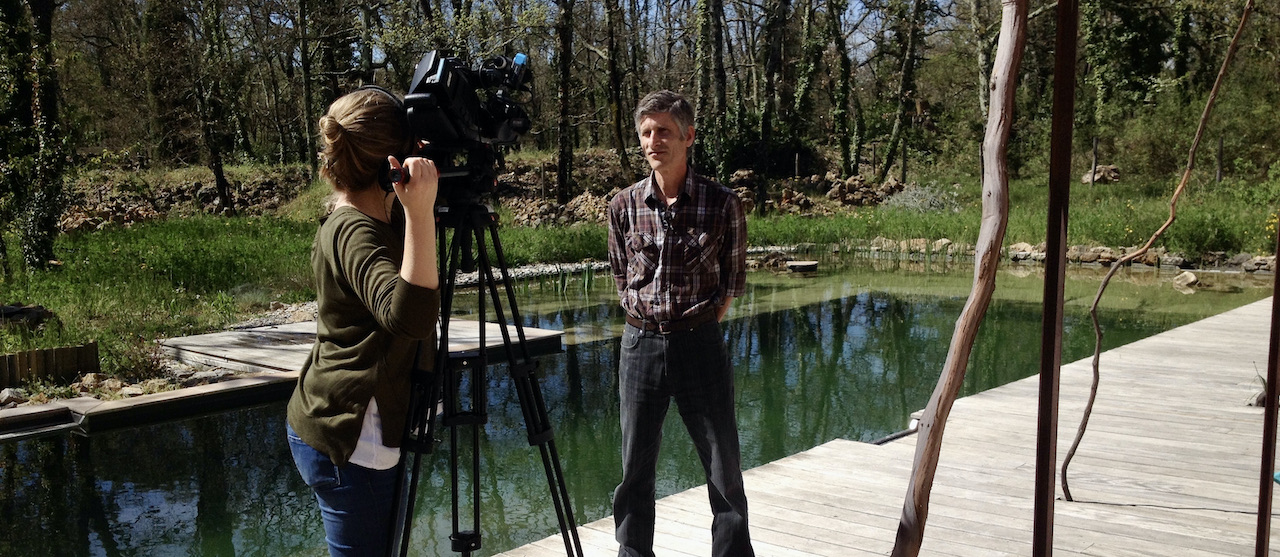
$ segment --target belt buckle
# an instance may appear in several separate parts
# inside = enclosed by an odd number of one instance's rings
[[[673,332],[672,326],[673,322],[671,321],[657,321],[657,331],[661,334],[668,334]]]

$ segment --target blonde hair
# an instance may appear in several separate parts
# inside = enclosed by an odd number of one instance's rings
[[[319,155],[321,164],[320,174],[338,191],[359,191],[371,186],[377,181],[379,172],[389,155],[402,156],[410,151],[412,144],[405,115],[399,101],[386,92],[378,89],[362,89],[340,97],[331,104],[326,114],[319,119],[319,127],[323,145]]]

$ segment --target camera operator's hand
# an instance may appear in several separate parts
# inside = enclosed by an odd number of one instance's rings
[[[439,282],[436,253],[434,205],[438,189],[439,173],[433,161],[420,157],[408,157],[403,166],[393,157],[387,157],[393,171],[402,170],[401,176],[407,176],[407,181],[393,183],[394,190],[404,208],[406,221],[404,258],[400,274],[406,282],[428,288],[438,288]]]
[[[420,157],[407,157],[403,165],[393,156],[389,156],[388,161],[393,171],[401,171],[399,175],[407,177],[407,181],[393,182],[393,188],[406,212],[406,217],[429,217],[434,219],[433,208],[438,189],[438,171],[433,161]]]

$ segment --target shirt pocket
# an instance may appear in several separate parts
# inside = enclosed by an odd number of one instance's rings
[[[628,250],[629,256],[627,277],[629,286],[635,288],[648,284],[653,280],[658,264],[661,246],[656,243],[654,238],[651,234],[643,233],[636,233],[628,239]]]
[[[682,241],[684,245],[684,257],[685,269],[692,273],[715,273],[719,271],[718,246],[712,235],[706,232],[692,233],[685,236]]]

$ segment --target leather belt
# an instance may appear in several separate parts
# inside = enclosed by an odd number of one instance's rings
[[[644,320],[626,313],[626,323],[645,331],[656,331],[662,334],[677,332],[689,331],[716,319],[716,311],[708,310],[699,314],[686,318],[668,321],[660,321]]]

